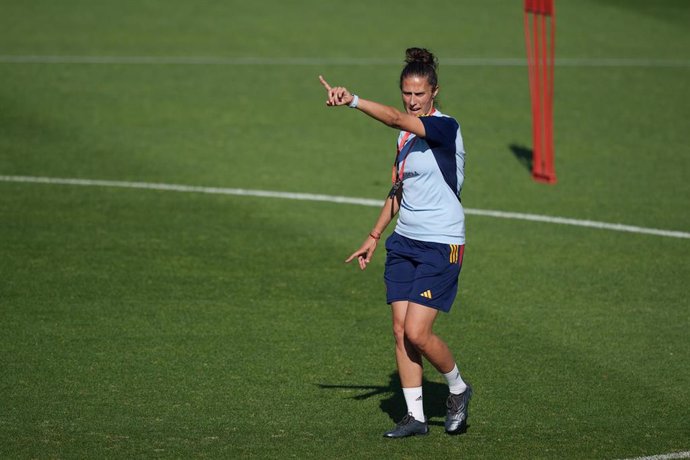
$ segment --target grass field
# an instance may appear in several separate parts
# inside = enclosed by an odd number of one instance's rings
[[[683,232],[690,232],[690,28],[690,4],[683,0],[558,0],[555,130],[557,185],[535,184],[520,153],[532,145],[527,67],[508,63],[524,57],[522,1],[339,2],[83,1],[2,1],[0,9],[0,314],[0,458],[573,458],[620,459],[690,451],[690,239],[470,215],[460,293],[452,312],[439,318],[436,329],[455,351],[464,374],[475,388],[467,434],[455,438],[443,434],[445,387],[442,377],[426,366],[425,401],[431,436],[390,442],[380,435],[404,414],[382,277],[383,250],[365,273],[342,262],[359,245],[379,213],[375,207],[248,196],[22,182],[14,176],[122,181],[379,198],[387,191],[396,133],[351,110],[327,109],[317,75],[352,88],[363,97],[399,105],[397,82],[405,47],[425,45],[440,55],[441,109],[461,121],[468,157],[463,202],[467,208],[538,214]]]

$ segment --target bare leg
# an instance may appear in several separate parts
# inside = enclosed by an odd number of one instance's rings
[[[405,327],[408,310],[408,301],[400,301],[391,303],[393,328],[395,339],[396,360],[402,388],[410,388],[422,386],[423,367],[422,366],[422,356],[418,349],[414,347],[405,335]]]
[[[410,343],[420,353],[440,372],[444,374],[453,370],[455,363],[454,357],[445,342],[432,331],[433,325],[439,311],[413,302],[407,302],[407,306],[405,310],[404,335],[406,343]]]

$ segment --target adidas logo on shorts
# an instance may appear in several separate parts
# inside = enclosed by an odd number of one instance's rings
[[[427,290],[420,294],[421,296],[430,299],[432,299],[432,295],[431,290]]]

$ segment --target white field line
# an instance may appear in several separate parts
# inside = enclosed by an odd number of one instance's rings
[[[382,199],[371,199],[315,194],[229,188],[194,186],[175,184],[120,181],[24,176],[0,176],[0,182],[53,184],[101,187],[112,187],[182,192],[262,197],[347,204],[375,207],[380,207],[383,203]],[[502,211],[465,208],[465,214],[472,215],[558,224],[592,228],[615,231],[678,238],[690,239],[690,232],[674,231],[586,220]]]
[[[626,459],[624,460],[664,460],[681,459],[685,459],[690,458],[690,451],[683,452],[679,452],[649,456]]]
[[[400,59],[388,58],[367,58],[345,57],[338,58],[316,57],[261,57],[167,56],[101,56],[37,55],[0,55],[0,63],[9,64],[96,64],[185,65],[236,65],[259,66],[294,66],[353,65],[365,66],[386,65],[400,65]],[[690,68],[690,59],[608,58],[557,58],[554,64],[559,67],[597,67]],[[476,58],[444,58],[441,65],[451,66],[506,67],[527,66],[527,58],[501,58],[480,57]]]

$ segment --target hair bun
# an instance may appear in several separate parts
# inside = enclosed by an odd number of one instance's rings
[[[428,50],[424,48],[418,48],[415,47],[406,49],[406,54],[405,63],[409,64],[417,62],[425,65],[429,65],[436,69],[437,67],[437,60],[433,54]]]

